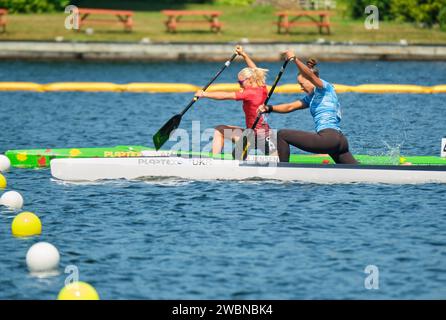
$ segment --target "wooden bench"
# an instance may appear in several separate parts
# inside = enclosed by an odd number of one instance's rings
[[[162,13],[168,18],[165,22],[166,27],[168,32],[176,32],[177,26],[182,24],[183,25],[190,24],[194,25],[201,24],[207,24],[212,32],[221,32],[222,24],[219,20],[220,15],[221,17],[221,12],[217,11],[207,11],[201,10],[197,11],[187,10],[163,10]],[[181,18],[186,17],[203,17],[205,20],[185,20]]]
[[[332,14],[330,11],[320,10],[301,10],[299,11],[284,11],[276,12],[275,16],[278,16],[278,22],[274,23],[278,25],[278,34],[282,33],[282,29],[285,29],[285,33],[289,33],[290,28],[294,27],[309,26],[315,26],[319,28],[319,32],[321,35],[324,27],[329,35],[330,33],[330,26],[331,26],[329,18]],[[309,18],[309,21],[297,21],[304,17]]]
[[[0,27],[2,28],[2,32],[5,32],[6,30],[6,26],[7,22],[6,20],[6,16],[8,12],[8,10],[6,9],[0,8]]]
[[[133,25],[133,11],[132,11],[102,9],[79,8],[78,10],[80,19],[79,20],[79,31],[83,25],[90,24],[111,24],[122,23],[125,31],[132,31]],[[92,15],[99,16],[114,16],[118,18],[118,20],[112,19],[86,19]]]

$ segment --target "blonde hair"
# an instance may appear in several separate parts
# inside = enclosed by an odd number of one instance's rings
[[[269,71],[268,69],[256,68],[251,68],[247,67],[243,69],[238,73],[238,76],[243,78],[246,79],[250,79],[254,82],[259,86],[263,86],[266,84],[266,80],[267,72]]]

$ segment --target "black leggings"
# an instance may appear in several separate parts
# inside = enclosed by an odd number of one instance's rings
[[[302,150],[313,153],[328,153],[335,163],[344,164],[357,164],[357,162],[349,151],[348,141],[342,133],[333,129],[325,129],[315,133],[307,132],[296,130],[283,129],[278,132],[277,138],[278,142],[278,149],[279,157],[281,162],[289,162],[290,152],[290,144]]]

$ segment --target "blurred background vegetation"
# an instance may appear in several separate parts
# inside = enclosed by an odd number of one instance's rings
[[[372,4],[378,7],[380,15],[380,19],[387,21],[395,20],[402,22],[412,22],[416,23],[421,27],[431,27],[436,24],[446,27],[446,0],[344,0],[348,6],[350,17],[358,19],[364,17],[364,8],[367,6]]]
[[[156,1],[142,0],[110,1],[104,0],[0,0],[0,7],[8,8],[11,13],[38,13],[59,11],[69,4],[73,4],[81,7],[114,8],[147,11],[159,10],[165,8],[179,8],[191,3],[200,3],[235,6],[268,5],[279,7],[298,7],[302,1],[296,0],[160,0]],[[444,28],[446,27],[446,0],[338,0],[337,3],[342,7],[346,7],[349,17],[356,19],[360,19],[364,18],[364,8],[369,5],[374,5],[378,7],[380,14],[380,19],[387,21],[394,20],[402,22],[409,22],[416,23],[421,27],[431,27],[437,24]],[[312,0],[308,0],[311,4]]]
[[[139,41],[148,37],[151,41],[194,42],[229,42],[245,39],[255,42],[310,42],[323,40],[327,42],[399,42],[403,40],[408,43],[446,43],[446,0],[343,0],[331,1],[334,15],[330,19],[333,24],[332,35],[321,35],[313,27],[294,29],[288,34],[277,34],[275,11],[283,9],[298,9],[316,3],[331,3],[327,0],[241,0],[70,0],[0,0],[0,6],[9,10],[7,33],[0,33],[0,40],[53,40],[57,38],[70,41]],[[94,27],[94,33],[76,32],[64,29],[64,7],[71,4],[86,8],[101,8],[131,10],[135,11],[133,33],[122,33],[122,26],[115,26]],[[175,34],[167,33],[164,24],[165,18],[159,11],[163,9],[217,10],[222,11],[223,32],[215,35],[204,28],[201,30],[181,29]],[[364,29],[365,9],[369,4],[379,7],[380,21],[379,30],[372,31]]]
[[[8,9],[10,13],[37,13],[52,12],[56,11],[63,10],[64,7],[70,3],[70,1],[64,0],[0,0],[0,7]]]

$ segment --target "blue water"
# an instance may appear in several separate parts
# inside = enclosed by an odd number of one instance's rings
[[[15,213],[0,208],[0,299],[55,299],[68,274],[63,273],[65,266],[76,265],[80,272],[80,279],[94,285],[103,299],[402,299],[446,298],[446,212],[444,208],[446,187],[441,185],[319,185],[254,181],[246,182],[201,182],[173,180],[129,182],[121,181],[87,184],[66,184],[52,180],[48,170],[13,170],[6,174],[9,183],[8,190],[20,191],[25,199],[25,209],[40,215],[44,233],[39,237],[18,240],[10,235],[10,225]],[[152,134],[171,116],[187,104],[192,94],[65,93],[0,92],[0,153],[9,149],[30,148],[79,147],[128,144],[150,145]],[[352,152],[366,154],[387,154],[397,148],[402,154],[439,155],[440,140],[446,133],[445,95],[370,95],[349,93],[340,95],[343,112],[342,128],[348,137]],[[57,81],[158,82],[178,82],[204,84],[220,65],[212,63],[75,63],[0,62],[0,81],[31,81],[41,83]],[[344,84],[381,83],[403,83],[430,85],[446,83],[446,64],[439,62],[363,62],[321,63],[322,77],[327,81]],[[201,130],[220,124],[244,125],[240,103],[200,100],[184,118],[181,127],[190,130],[192,120],[201,120]],[[61,254],[60,276],[38,279],[29,275],[25,262],[26,250],[36,241],[48,241],[57,246]],[[272,126],[314,130],[308,109],[290,114],[269,116]],[[379,289],[368,290],[363,283],[368,275],[363,271],[369,264],[379,268]],[[219,82],[234,82],[240,63],[224,72]],[[297,99],[300,95],[275,95],[270,102],[279,103]],[[292,65],[286,72],[282,83],[294,81],[296,70]],[[281,63],[265,63],[273,78]]]

